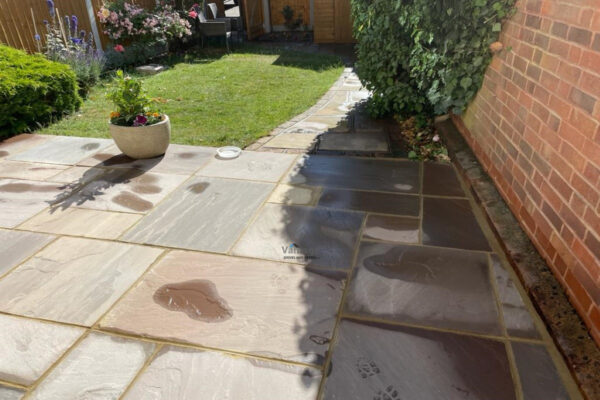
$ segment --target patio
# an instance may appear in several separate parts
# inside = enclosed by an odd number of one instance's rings
[[[164,158],[134,161],[122,156],[110,140],[23,134],[0,144],[0,258],[5,261],[0,267],[0,399],[68,399],[72,398],[249,399],[580,399],[580,395],[552,341],[477,209],[451,165],[345,156],[245,151],[238,160],[217,160],[214,148],[172,145]]]

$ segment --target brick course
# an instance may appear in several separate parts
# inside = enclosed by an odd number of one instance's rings
[[[600,344],[600,3],[596,0],[517,0],[515,15],[504,24],[500,39],[506,49],[495,56],[487,71],[482,87],[475,99],[462,116],[454,116],[458,126],[523,227],[565,288],[572,302],[590,328],[592,335]]]

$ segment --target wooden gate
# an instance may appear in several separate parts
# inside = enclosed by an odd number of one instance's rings
[[[317,43],[352,43],[355,41],[352,35],[352,26],[350,0],[314,0],[314,41]]]
[[[261,35],[264,33],[263,22],[262,0],[242,0],[243,13],[247,32],[248,39],[251,40],[256,37]]]

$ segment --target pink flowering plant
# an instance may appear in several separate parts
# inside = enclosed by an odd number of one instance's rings
[[[112,101],[115,107],[114,111],[110,113],[110,122],[115,125],[124,126],[146,126],[156,124],[164,119],[164,115],[153,107],[155,101],[149,97],[144,89],[140,80],[125,76],[122,70],[118,70],[116,76],[115,85],[111,91],[107,95],[108,99]]]

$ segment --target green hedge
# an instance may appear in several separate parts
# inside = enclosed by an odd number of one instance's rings
[[[73,71],[66,65],[46,60],[42,55],[29,55],[21,51],[0,44],[0,138],[28,131],[44,125],[66,113],[72,112],[80,106],[82,101],[79,95],[76,77]]]
[[[514,0],[351,0],[358,59],[356,64],[357,72],[362,81],[374,94],[368,106],[373,115],[427,113],[444,114],[450,109],[456,112],[462,111],[481,86],[485,70],[491,59],[490,44],[497,40],[502,21],[513,8]]]

